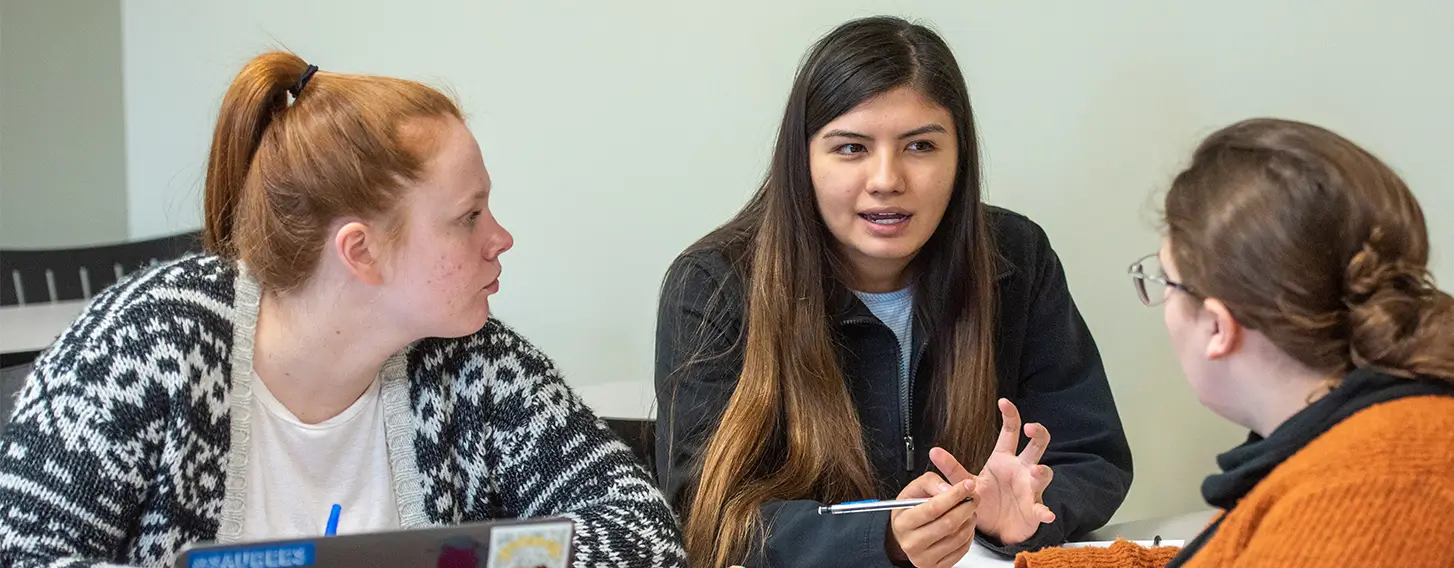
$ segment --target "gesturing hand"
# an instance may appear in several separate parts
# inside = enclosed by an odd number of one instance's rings
[[[998,405],[1002,415],[1002,426],[995,448],[977,477],[976,494],[978,498],[977,527],[979,531],[1007,545],[1023,542],[1036,532],[1040,524],[1053,522],[1056,515],[1042,502],[1043,492],[1052,480],[1053,473],[1049,467],[1037,464],[1049,444],[1050,434],[1042,425],[1035,423],[1024,425],[1024,434],[1031,439],[1024,451],[1016,455],[1021,427],[1021,419],[1016,407],[1006,399],[1000,399]],[[952,484],[974,477],[950,454],[941,448],[933,448],[930,453],[931,460]]]

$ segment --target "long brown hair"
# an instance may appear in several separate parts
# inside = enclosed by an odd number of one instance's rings
[[[205,184],[203,244],[208,251],[225,258],[244,261],[266,289],[287,290],[303,282],[313,272],[326,241],[325,232],[333,220],[347,215],[380,220],[395,237],[402,229],[396,209],[404,183],[417,180],[434,148],[433,129],[417,125],[413,119],[462,118],[456,104],[439,91],[415,82],[385,77],[340,74],[315,70],[305,83],[300,81],[310,67],[302,58],[287,52],[269,52],[251,59],[234,79],[224,97],[212,141]],[[290,105],[290,89],[298,91]]]
[[[1333,132],[1310,124],[1278,119],[1251,119],[1225,128],[1207,138],[1195,152],[1190,167],[1176,178],[1164,202],[1171,250],[1185,284],[1203,295],[1222,299],[1237,321],[1266,335],[1275,345],[1309,368],[1335,378],[1357,367],[1371,367],[1400,376],[1425,376],[1454,381],[1454,298],[1437,288],[1427,268],[1429,245],[1425,219],[1418,202],[1400,177],[1375,156]]]
[[[810,499],[836,501],[876,494],[878,490],[862,439],[860,422],[848,390],[834,339],[833,318],[853,299],[847,288],[848,272],[817,209],[809,168],[808,142],[825,124],[875,96],[902,86],[911,86],[948,111],[955,122],[959,160],[954,192],[941,223],[912,263],[916,311],[926,330],[926,351],[934,360],[932,423],[945,425],[936,441],[972,468],[989,457],[997,422],[994,350],[997,256],[980,198],[980,165],[972,111],[964,80],[948,45],[930,29],[895,18],[877,17],[847,22],[815,43],[796,74],[765,181],[740,213],[687,250],[723,249],[745,287],[746,305],[742,374],[718,427],[707,443],[685,521],[686,549],[695,566],[724,566],[752,553],[748,543],[762,541],[761,505],[769,499]]]

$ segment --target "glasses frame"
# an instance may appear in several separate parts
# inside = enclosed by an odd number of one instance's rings
[[[1162,295],[1156,298],[1151,298],[1146,288],[1146,281],[1158,283],[1174,290],[1178,290],[1197,297],[1196,292],[1183,284],[1161,276],[1147,274],[1144,269],[1145,263],[1149,260],[1159,257],[1158,253],[1152,253],[1137,260],[1127,268],[1139,300],[1148,307],[1159,305],[1166,301],[1166,295]]]

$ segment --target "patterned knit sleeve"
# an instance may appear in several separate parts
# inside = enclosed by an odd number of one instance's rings
[[[223,362],[232,327],[222,314],[231,293],[230,281],[220,277],[223,265],[208,259],[187,259],[138,273],[98,294],[80,316],[38,360],[20,392],[9,424],[0,438],[0,567],[155,565],[169,560],[175,548],[208,534],[205,503],[221,502],[201,487],[178,487],[167,477],[168,468],[186,469],[206,479],[222,480],[215,453],[205,442],[218,441],[214,431],[195,430],[201,439],[182,451],[164,451],[168,437],[199,424],[219,424],[224,435],[226,422],[214,419],[225,389],[216,366]],[[202,418],[190,422],[175,420],[189,412]]]
[[[157,391],[148,386],[138,369],[111,355],[110,350],[129,341],[117,334],[113,320],[124,315],[106,314],[117,294],[102,295],[39,360],[20,391],[12,418],[0,441],[0,565],[26,567],[53,566],[106,566],[133,536],[152,473],[154,438],[160,434],[162,424],[148,407]]]
[[[149,470],[136,446],[123,446],[108,438],[112,427],[125,428],[118,419],[104,403],[110,389],[91,379],[103,372],[94,362],[58,360],[54,357],[41,360],[21,391],[13,418],[0,441],[0,565],[11,567],[74,566],[116,566],[106,562],[126,538],[136,518]]]
[[[503,514],[523,517],[566,516],[576,520],[575,566],[649,567],[686,565],[677,520],[649,475],[627,447],[568,388],[550,360],[503,324],[492,321],[483,337],[482,361],[487,401],[485,467],[493,472],[493,492]]]

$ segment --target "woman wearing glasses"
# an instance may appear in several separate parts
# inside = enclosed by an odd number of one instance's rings
[[[1165,202],[1166,238],[1160,251],[1130,269],[1142,302],[1161,306],[1176,354],[1198,399],[1212,411],[1252,431],[1245,443],[1217,457],[1221,471],[1202,483],[1204,498],[1225,512],[1169,562],[1171,566],[1448,566],[1454,552],[1454,384],[1454,298],[1435,287],[1427,268],[1429,242],[1421,208],[1402,180],[1381,161],[1349,141],[1322,128],[1290,121],[1259,119],[1235,124],[1209,137],[1195,152],[1191,166],[1176,178]],[[1081,551],[1055,550],[1022,556],[1022,565],[1071,560],[1076,565],[1109,565],[1115,556],[1148,555],[1123,544],[1119,548]]]

